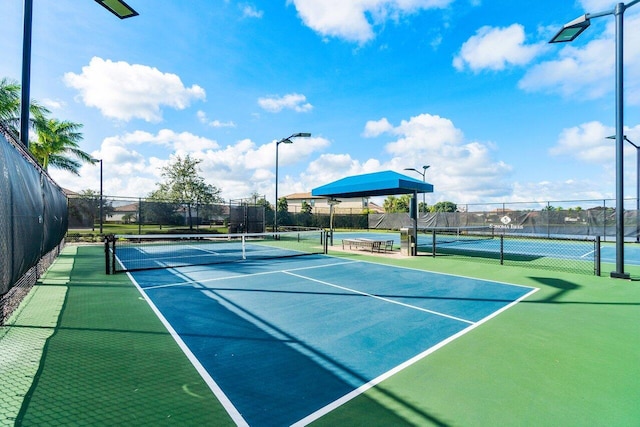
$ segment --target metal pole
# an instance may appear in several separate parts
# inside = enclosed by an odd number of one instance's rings
[[[637,165],[636,170],[637,177],[636,182],[636,215],[635,213],[636,219],[636,243],[640,243],[640,219],[639,215],[640,211],[640,152],[639,147],[632,143],[636,148]]]
[[[142,208],[141,210],[142,204],[142,198],[139,198],[138,205],[138,234],[142,234]]]
[[[616,210],[615,214],[616,220],[616,270],[609,275],[614,278],[629,278],[630,276],[624,273],[624,202],[623,179],[623,159],[624,125],[623,102],[623,19],[625,7],[624,3],[618,3],[615,8],[616,30],[616,53],[615,57],[616,65],[616,87],[615,85],[616,99]]]
[[[426,212],[426,193],[423,192],[423,208]],[[426,174],[426,169],[424,169],[424,173],[422,174],[423,180],[423,184],[427,183],[426,182],[425,178]]]
[[[31,57],[32,25],[32,12],[33,0],[24,0],[23,46],[22,67],[21,100],[20,129],[19,139],[28,151],[29,143],[28,137],[29,123],[30,89]]]
[[[275,200],[274,223],[274,232],[278,232],[278,223],[277,219],[278,207],[278,153],[279,141],[276,141],[276,148],[275,171]]]
[[[100,204],[99,209],[100,219],[100,223],[99,221],[100,227],[99,229],[101,236],[103,232],[103,162],[101,158],[100,163]]]

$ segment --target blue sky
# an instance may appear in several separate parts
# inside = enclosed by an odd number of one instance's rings
[[[82,148],[104,162],[104,194],[139,197],[154,190],[162,168],[176,155],[197,157],[206,181],[221,189],[225,200],[247,197],[256,192],[273,202],[275,185],[275,141],[297,132],[312,132],[312,137],[279,146],[279,195],[306,191],[345,176],[391,169],[421,179],[420,175],[402,170],[430,165],[425,177],[436,189],[425,198],[429,204],[446,200],[460,204],[615,198],[615,145],[605,137],[614,134],[614,17],[595,18],[590,28],[573,43],[550,45],[548,41],[562,25],[587,12],[595,13],[613,8],[615,1],[600,0],[515,2],[492,0],[303,0],[240,1],[230,0],[128,0],[141,15],[121,21],[91,0],[34,1],[31,97],[48,106],[54,117],[84,124]],[[625,133],[640,144],[640,4],[625,12]],[[0,5],[4,23],[0,28],[0,76],[21,80],[22,0],[3,0]],[[60,185],[76,191],[99,188],[99,167],[85,165],[79,178],[54,169],[49,172]],[[635,197],[635,148],[625,144],[625,197]]]

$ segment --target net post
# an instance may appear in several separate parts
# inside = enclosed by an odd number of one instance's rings
[[[595,255],[594,259],[595,267],[594,265],[595,271],[595,275],[597,276],[601,276],[601,236],[597,235],[594,244],[594,251]]]
[[[111,255],[111,274],[115,274],[116,270],[116,240],[115,236],[112,235],[111,244],[112,244]]]
[[[500,265],[504,265],[504,234],[501,234],[500,237]]]
[[[243,235],[241,237],[241,244],[242,256],[242,260],[246,260],[246,237],[247,236]]]
[[[104,244],[105,264],[105,274],[108,275],[110,274],[110,268],[109,247],[109,243],[108,236],[104,236]]]
[[[432,231],[432,257],[436,258],[436,239],[437,241],[436,235],[436,231],[434,228]]]
[[[323,248],[323,254],[328,254],[328,234],[327,230],[322,230],[321,235],[321,240]]]

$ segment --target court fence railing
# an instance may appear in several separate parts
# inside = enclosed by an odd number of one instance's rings
[[[600,276],[602,268],[602,244],[600,236],[574,237],[557,237],[511,234],[498,229],[477,227],[442,227],[422,230],[418,235],[417,252],[435,257],[440,256],[456,257],[461,259],[497,265],[509,265],[595,275]]]
[[[438,227],[489,227],[496,236],[502,235],[505,252],[502,256],[502,264],[523,264],[572,271],[597,271],[597,266],[586,266],[584,259],[573,261],[560,253],[553,256],[548,254],[553,248],[570,247],[557,243],[572,240],[587,246],[593,245],[596,237],[605,243],[616,241],[615,199],[594,199],[589,200],[577,200],[480,204],[457,204],[458,212],[418,212],[417,228],[423,230]],[[106,196],[102,198],[74,195],[69,197],[69,223],[74,232],[67,234],[67,242],[72,242],[85,234],[77,230],[92,230],[95,234],[94,242],[102,241],[105,234],[97,232],[98,223],[129,225],[119,233],[139,234],[160,233],[216,233],[218,225],[224,229],[223,233],[243,233],[273,231],[274,212],[271,207],[244,204],[188,205],[141,198]],[[409,213],[365,213],[355,210],[345,213],[334,213],[333,217],[326,213],[315,210],[311,212],[278,212],[279,231],[296,227],[397,231],[414,225]],[[625,203],[623,230],[626,242],[640,242],[640,214],[636,208],[637,199],[627,199]],[[483,254],[479,251],[472,254],[472,258],[489,262],[500,260],[500,253],[495,251]],[[527,240],[529,248],[538,248],[539,253],[515,254],[514,243]],[[585,252],[596,253],[595,248]]]
[[[63,191],[38,164],[28,151],[11,133],[2,127],[0,131],[0,217],[0,325],[4,324],[21,300],[59,253],[63,245],[68,223],[67,199]]]

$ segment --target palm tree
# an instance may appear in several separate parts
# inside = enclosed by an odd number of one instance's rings
[[[17,139],[18,135],[18,128],[20,108],[20,86],[15,82],[11,81],[4,77],[0,82],[0,131]]]
[[[30,143],[30,150],[43,169],[48,170],[49,166],[69,171],[75,175],[79,175],[79,169],[83,161],[94,163],[95,161],[89,154],[81,150],[78,144],[82,139],[82,135],[79,131],[83,125],[67,121],[62,121],[55,119],[46,117],[44,114],[36,113],[34,121],[37,135],[37,140]]]
[[[21,86],[16,82],[5,78],[0,79],[0,131],[17,141],[19,137],[20,107],[21,99]],[[51,112],[33,100],[30,106],[30,112],[33,118],[39,115],[43,116]],[[30,123],[33,128],[36,119],[32,118]]]

